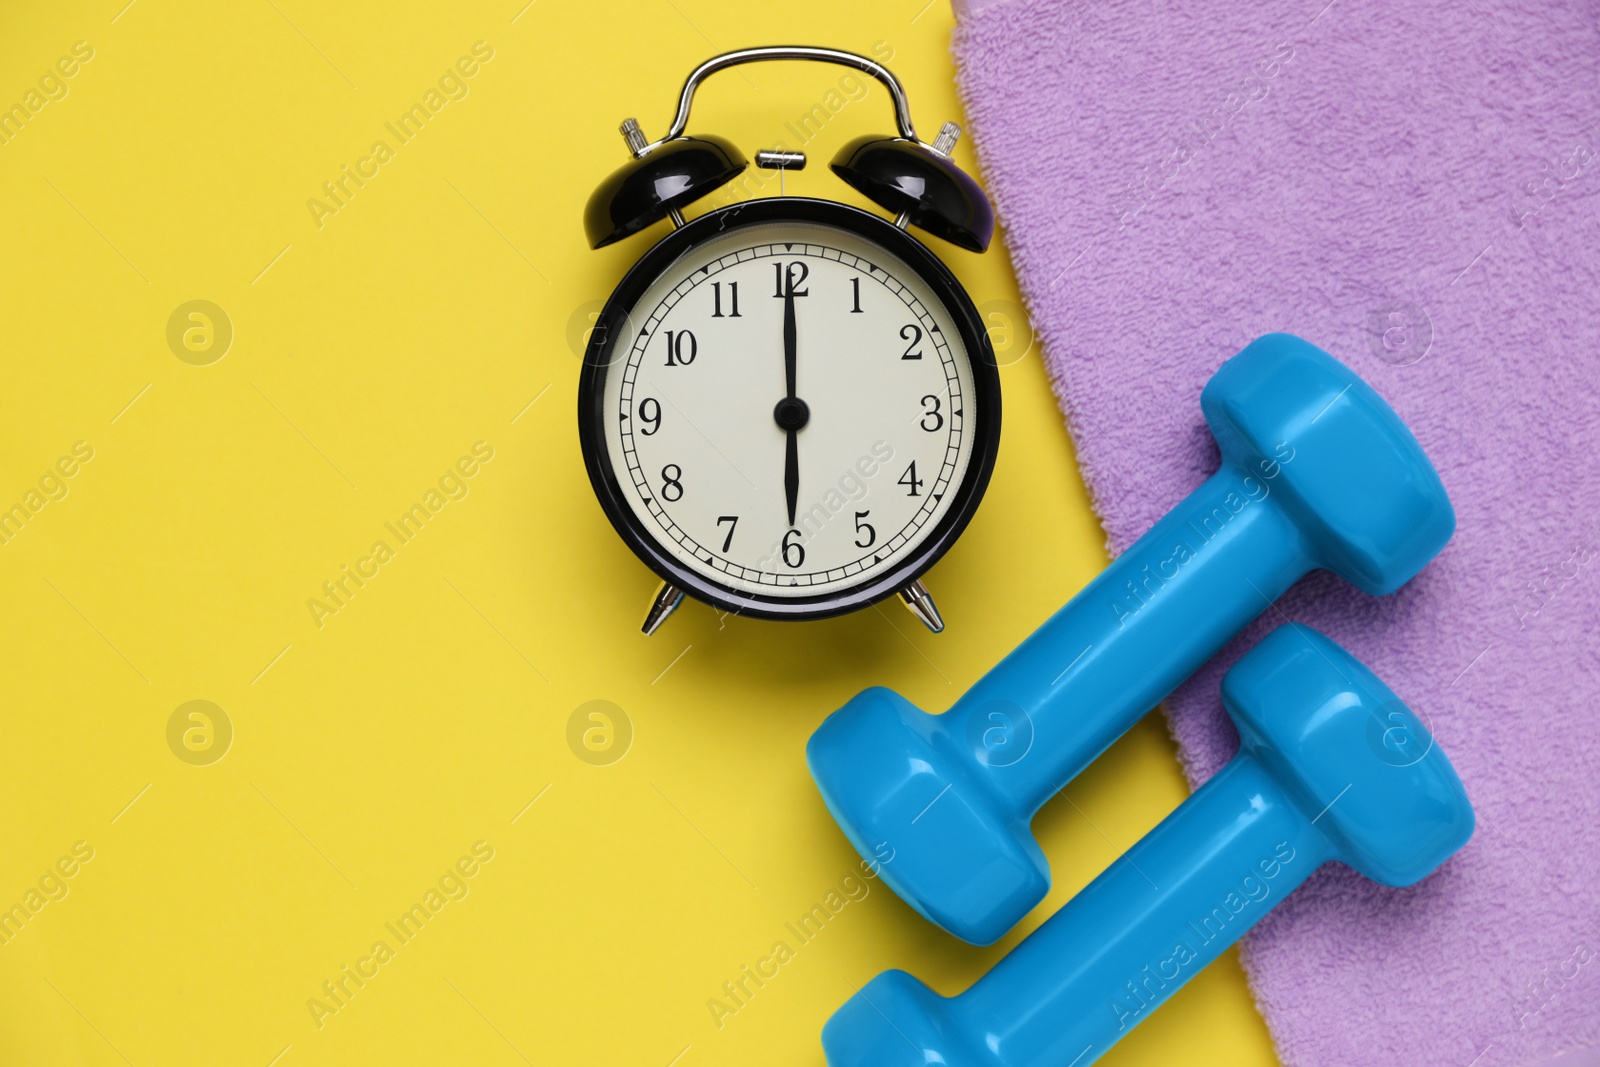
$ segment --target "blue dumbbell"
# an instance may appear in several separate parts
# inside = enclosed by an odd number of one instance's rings
[[[1260,338],[1222,365],[1201,393],[1201,409],[1221,448],[1222,466],[942,715],[928,715],[886,688],[866,689],[824,722],[808,743],[808,763],[828,807],[861,856],[881,862],[883,880],[928,919],[968,942],[985,945],[999,938],[1047,894],[1049,869],[1029,827],[1038,808],[1305,573],[1327,567],[1374,596],[1393,592],[1418,572],[1449,541],[1456,519],[1439,477],[1412,434],[1389,406],[1351,370],[1305,340],[1277,333]]]
[[[1087,1067],[1260,919],[1325,861],[1339,860],[1382,884],[1401,887],[1419,881],[1465,844],[1474,829],[1474,814],[1456,772],[1430,735],[1388,687],[1338,644],[1306,626],[1287,625],[1272,632],[1227,673],[1222,698],[1241,735],[1240,753],[1180,807],[961,995],[943,999],[903,970],[881,973],[827,1022],[821,1037],[830,1067]]]

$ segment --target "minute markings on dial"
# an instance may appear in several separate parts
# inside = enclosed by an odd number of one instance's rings
[[[817,584],[841,579],[882,561],[884,555],[880,551],[868,562],[864,556],[847,564],[824,571],[775,573],[746,568],[718,558],[712,561],[717,568],[729,574],[738,574],[753,580],[763,580],[780,584]],[[654,515],[672,539],[691,552],[699,559],[704,560],[697,542],[685,531],[653,500],[647,496],[643,497]],[[927,514],[942,499],[943,493],[935,493],[906,525],[886,546],[892,553],[904,545],[910,536],[914,536],[926,520]],[[940,465],[941,469],[935,484],[942,486],[947,483],[959,444],[959,430],[949,436],[946,459]],[[677,290],[662,301],[651,321],[657,323],[692,285],[680,285]],[[949,353],[941,346],[941,356],[945,366],[948,387],[951,393],[959,395],[960,382],[949,359]],[[913,294],[909,300],[892,278],[884,280],[887,287],[895,290],[920,318],[926,321],[926,314]],[[644,486],[638,484],[642,477],[642,469],[633,454],[632,441],[624,446],[630,454],[630,468],[637,486],[643,492],[647,492]],[[753,257],[750,253],[770,253],[772,249],[746,249],[743,255],[730,255],[725,262],[716,264],[719,268],[731,261],[741,261]],[[637,375],[636,363],[626,376],[631,386]]]
[[[622,372],[618,397],[619,433],[628,471],[639,498],[665,539],[695,559],[725,573],[761,585],[818,585],[840,580],[869,569],[890,558],[920,533],[949,490],[959,459],[964,430],[962,422],[963,392],[958,368],[938,326],[919,297],[890,272],[853,253],[811,242],[777,242],[740,248],[693,270],[659,300],[636,338]],[[931,456],[922,477],[930,483],[917,510],[894,535],[880,540],[856,558],[824,570],[760,570],[725,559],[717,551],[722,539],[707,547],[699,542],[710,533],[691,534],[676,522],[650,483],[652,472],[641,460],[630,414],[649,342],[665,324],[666,317],[684,297],[726,268],[774,256],[831,260],[860,271],[896,296],[925,328],[941,362],[950,418],[942,456],[934,469]],[[651,451],[651,465],[660,466],[659,442]]]

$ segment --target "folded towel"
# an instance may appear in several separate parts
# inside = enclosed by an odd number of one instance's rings
[[[1282,330],[1311,339],[1360,372],[1406,419],[1439,468],[1460,518],[1456,538],[1421,576],[1392,598],[1368,598],[1324,572],[1306,579],[1166,703],[1191,782],[1214,774],[1238,744],[1217,697],[1220,676],[1242,651],[1287,617],[1319,627],[1363,658],[1427,719],[1465,781],[1479,816],[1476,838],[1435,876],[1413,889],[1385,889],[1333,864],[1276,911],[1245,944],[1244,960],[1260,1007],[1286,1064],[1517,1067],[1600,1045],[1600,349],[1600,36],[1586,0],[1311,0],[1267,6],[1212,0],[968,0],[954,46],[972,133],[1110,549],[1119,552],[1215,468],[1218,456],[1197,408],[1201,385],[1218,365],[1259,334]],[[1596,1062],[1593,1050],[1560,1063]]]

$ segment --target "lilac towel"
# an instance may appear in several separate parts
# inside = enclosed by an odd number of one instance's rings
[[[1362,374],[1405,418],[1439,468],[1458,512],[1458,533],[1439,558],[1395,597],[1370,599],[1325,572],[1309,576],[1166,704],[1190,779],[1200,783],[1232,756],[1238,741],[1219,704],[1219,677],[1241,652],[1288,617],[1318,626],[1366,661],[1431,722],[1477,807],[1474,840],[1436,875],[1410,890],[1379,887],[1333,864],[1273,914],[1245,944],[1245,961],[1258,1002],[1286,1064],[1483,1067],[1600,1064],[1600,324],[1600,35],[1588,0],[1298,0],[1266,6],[1218,0],[971,0],[962,12],[954,50],[973,136],[1109,545],[1119,552],[1215,468],[1218,455],[1197,408],[1201,385],[1221,362],[1261,333],[1283,330],[1313,340]]]

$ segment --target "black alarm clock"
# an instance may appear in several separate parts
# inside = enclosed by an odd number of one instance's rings
[[[960,128],[947,122],[931,145],[916,138],[904,90],[885,66],[853,53],[810,47],[764,47],[715,56],[688,75],[669,132],[649,143],[633,118],[620,127],[634,159],[605,180],[588,201],[584,223],[592,247],[606,246],[668,218],[676,226],[628,271],[594,323],[581,372],[578,419],[583,456],[598,500],[620,537],[662,579],[642,627],[651,634],[687,595],[726,611],[768,619],[799,620],[838,615],[896,595],[934,632],[944,629],[921,575],[949,549],[979,506],[995,462],[1000,432],[1000,386],[993,349],[973,301],[947,267],[907,227],[982,253],[993,235],[993,211],[979,187],[949,158]],[[735,65],[764,60],[811,60],[846,65],[878,78],[892,97],[900,136],[857,138],[834,157],[832,170],[891,217],[828,200],[781,195],[737,203],[685,220],[682,210],[737,176],[748,164],[738,148],[720,136],[686,134],[694,91],[707,76]],[[803,168],[803,153],[773,150],[756,153],[757,165],[778,170]]]

